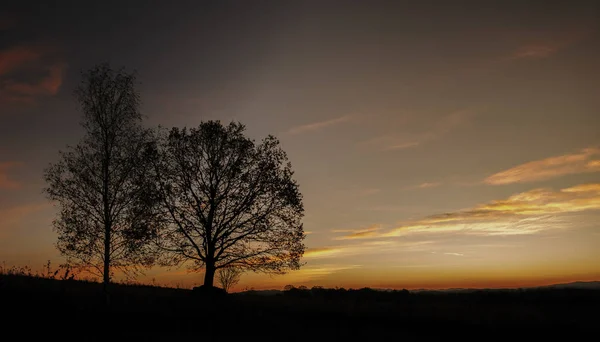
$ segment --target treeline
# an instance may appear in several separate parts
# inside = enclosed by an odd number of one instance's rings
[[[391,302],[397,301],[416,300],[421,302],[430,300],[437,305],[441,305],[445,302],[452,301],[458,301],[466,304],[480,302],[493,303],[499,305],[515,303],[528,303],[543,306],[568,305],[578,305],[584,302],[588,304],[594,302],[600,304],[600,289],[572,288],[557,289],[550,287],[503,289],[467,289],[455,291],[449,290],[430,290],[410,291],[406,289],[398,290],[382,290],[365,287],[360,289],[328,288],[317,286],[310,288],[303,286],[296,287],[292,285],[286,285],[280,295],[292,298],[311,298],[338,301]]]
[[[292,285],[286,285],[283,291],[283,295],[286,296],[300,298],[319,298],[335,300],[336,299],[357,299],[375,301],[387,301],[393,298],[405,298],[411,294],[407,289],[398,290],[393,290],[385,291],[372,289],[367,287],[358,289],[332,288],[327,288],[319,286],[315,286],[311,288],[304,286],[295,287]]]

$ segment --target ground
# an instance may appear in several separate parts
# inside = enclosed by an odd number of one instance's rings
[[[258,339],[264,341],[347,340],[366,340],[389,339],[410,341],[433,337],[478,341],[511,339],[553,337],[563,335],[570,339],[595,331],[599,318],[600,291],[587,289],[552,289],[448,292],[413,292],[404,291],[384,292],[367,289],[355,290],[316,289],[287,291],[267,296],[251,292],[210,298],[190,290],[164,288],[148,286],[113,285],[111,289],[110,306],[107,307],[101,284],[71,280],[58,280],[24,276],[0,275],[0,300],[5,336],[31,337],[35,335],[60,340],[119,340],[123,339],[168,341],[178,338],[193,338],[200,341],[218,341]]]

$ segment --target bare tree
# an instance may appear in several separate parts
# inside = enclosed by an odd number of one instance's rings
[[[241,278],[242,272],[239,268],[233,267],[225,267],[227,268],[222,268],[217,271],[218,279],[219,283],[223,289],[227,292],[234,286],[238,284]]]
[[[135,88],[135,74],[113,69],[107,64],[101,64],[82,74],[82,82],[74,92],[83,113],[82,125],[86,134],[75,147],[68,146],[66,151],[60,151],[60,160],[44,170],[47,186],[44,190],[49,198],[57,202],[60,212],[53,225],[58,234],[57,248],[66,257],[69,264],[85,269],[101,277],[108,297],[107,289],[113,269],[118,269],[129,275],[135,275],[142,267],[153,263],[152,250],[147,244],[153,239],[153,224],[158,216],[156,193],[153,189],[153,183],[147,181],[146,173],[151,163],[147,152],[152,144],[152,133],[141,126],[142,116],[138,109],[140,100]]]
[[[174,128],[162,140],[159,156],[155,169],[163,204],[170,225],[160,231],[157,242],[163,252],[161,261],[165,265],[178,265],[186,262],[194,271],[205,270],[204,286],[213,286],[215,271],[221,268],[235,267],[239,269],[281,274],[290,269],[298,269],[304,250],[303,240],[305,236],[301,222],[303,214],[302,198],[286,155],[276,138],[268,136],[258,145],[244,135],[245,127],[239,123],[232,123],[226,126],[217,121],[209,121],[200,123],[199,128],[185,129]]]

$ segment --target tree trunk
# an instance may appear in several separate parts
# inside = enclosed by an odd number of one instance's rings
[[[110,280],[110,242],[111,236],[110,225],[107,221],[105,224],[104,248],[104,252],[103,285],[103,290],[106,300],[107,307],[110,303],[109,295],[108,288]]]
[[[204,286],[209,287],[213,287],[216,268],[215,267],[214,262],[211,262],[206,264],[205,275],[204,282]]]
[[[110,205],[109,194],[110,174],[109,170],[110,158],[110,148],[108,144],[108,137],[105,132],[104,141],[103,172],[103,191],[102,195],[104,208],[103,207],[104,221],[104,245],[103,290],[107,307],[110,305],[110,301],[108,289],[110,280],[110,258],[111,236],[111,231],[112,225],[110,217]]]

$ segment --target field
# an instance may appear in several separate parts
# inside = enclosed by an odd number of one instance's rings
[[[514,339],[564,336],[570,339],[598,329],[600,301],[600,291],[591,289],[533,289],[448,292],[423,292],[327,289],[300,290],[296,289],[269,295],[250,292],[234,294],[219,298],[208,298],[190,290],[116,284],[112,286],[110,307],[106,307],[101,284],[74,280],[60,280],[18,275],[0,275],[0,298],[4,335],[9,336],[57,338],[61,340],[158,340],[169,341],[183,338],[201,341],[245,340],[252,339],[280,341],[329,340],[420,340],[430,337],[480,341]]]

